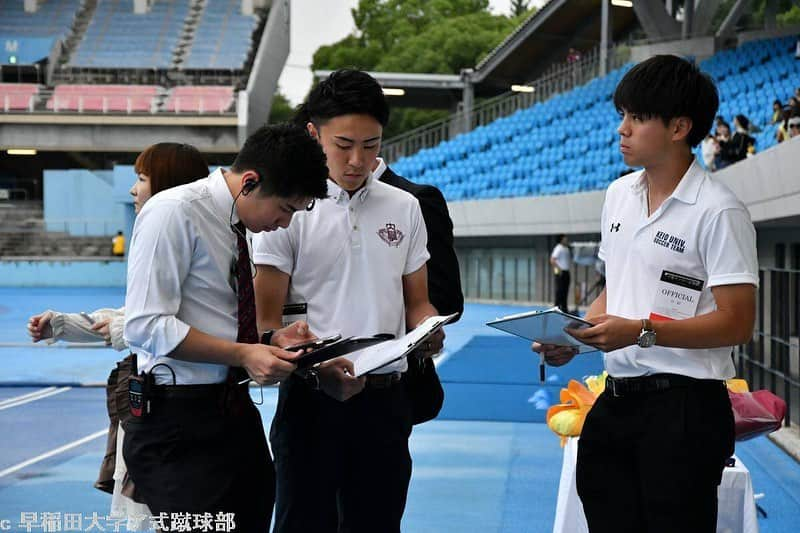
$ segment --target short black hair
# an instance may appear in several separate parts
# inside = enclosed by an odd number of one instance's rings
[[[249,170],[257,172],[260,178],[260,190],[262,194],[287,198],[303,198],[307,197],[321,199],[327,197],[327,180],[329,173],[324,152],[318,143],[308,135],[305,129],[297,125],[286,123],[263,126],[247,138],[231,167],[234,172],[241,173]]]
[[[682,58],[672,55],[657,55],[638,64],[625,74],[617,87],[613,98],[616,109],[620,112],[624,111],[641,115],[647,118],[659,117],[666,125],[672,119],[678,117],[689,117],[693,123],[686,140],[690,147],[696,147],[711,128],[712,122],[719,106],[719,98],[717,88],[708,74],[701,72],[697,66]]]
[[[347,69],[341,69],[335,71],[313,88],[304,103],[299,106],[295,118],[295,122],[304,125],[311,122],[318,126],[335,117],[352,114],[361,114],[371,116],[380,124],[385,127],[389,119],[389,109],[381,86],[373,77],[363,71]]]
[[[735,119],[737,122],[743,129],[748,130],[750,125],[750,121],[749,120],[746,116],[741,114],[736,114]]]

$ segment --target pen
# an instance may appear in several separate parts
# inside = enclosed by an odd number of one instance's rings
[[[544,354],[540,354],[539,374],[540,382],[543,383],[545,382],[545,359]]]

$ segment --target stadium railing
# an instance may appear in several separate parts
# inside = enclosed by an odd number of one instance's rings
[[[737,365],[738,375],[747,380],[752,390],[768,389],[785,400],[788,407],[784,425],[798,428],[800,413],[800,345],[797,340],[800,335],[800,269],[761,268],[759,277],[760,287],[757,298],[757,323],[753,338],[748,344],[737,347],[734,358]],[[800,250],[795,250],[796,254],[800,257]]]
[[[545,101],[556,94],[566,92],[599,76],[600,70],[600,51],[599,46],[586,53],[576,62],[554,64],[541,76],[527,85],[533,88],[533,92],[508,92],[487,100],[475,106],[471,113],[460,112],[443,119],[427,124],[386,140],[382,146],[381,155],[389,164],[401,157],[411,155],[424,148],[431,148],[460,134],[480,126],[489,124],[497,119],[511,115],[518,110],[527,108],[535,103]],[[630,52],[630,47],[619,45],[609,49],[609,71],[620,67],[627,62]]]

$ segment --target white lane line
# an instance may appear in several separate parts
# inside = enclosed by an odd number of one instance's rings
[[[38,456],[13,466],[0,471],[0,478],[8,475],[24,468],[64,452],[107,434],[108,429],[104,429],[97,432],[47,452]]]
[[[15,407],[48,397],[65,392],[72,389],[72,387],[61,387],[51,391],[21,400],[16,402],[10,403],[0,406],[0,411],[10,408]]]
[[[16,402],[30,397],[37,396],[55,389],[56,387],[53,386],[42,389],[39,389],[25,394],[13,397],[0,401],[0,407],[7,404]]]

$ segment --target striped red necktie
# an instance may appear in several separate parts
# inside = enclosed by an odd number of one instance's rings
[[[246,229],[241,221],[235,225],[236,229],[238,250],[237,270],[238,304],[238,327],[237,342],[244,343],[259,343],[257,329],[253,282],[250,258],[245,233]]]
[[[259,342],[258,338],[251,266],[247,243],[245,236],[246,229],[241,221],[232,227],[237,235],[238,258],[236,271],[237,275],[238,323],[237,342],[250,344]],[[247,379],[248,375],[244,368],[231,366],[228,371],[227,382],[232,385],[236,385]]]

